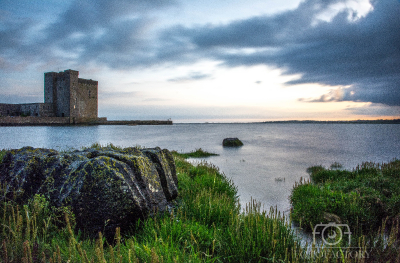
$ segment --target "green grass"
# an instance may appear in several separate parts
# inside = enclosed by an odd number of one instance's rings
[[[309,230],[318,223],[327,221],[326,217],[326,213],[337,215],[342,223],[348,224],[351,228],[364,233],[371,230],[377,230],[381,225],[383,219],[388,218],[390,223],[395,218],[400,216],[400,160],[393,160],[392,162],[385,164],[364,163],[356,168],[352,171],[325,169],[319,166],[309,168],[311,181],[297,185],[293,190],[290,198],[293,206],[292,218],[303,225]]]
[[[377,252],[379,256],[377,262],[387,258],[391,260],[395,258],[400,259],[400,254],[398,250],[391,250],[393,246],[398,246],[400,242],[398,227],[398,221],[400,217],[400,160],[394,160],[386,164],[364,163],[358,166],[352,171],[339,170],[335,165],[328,169],[318,166],[308,168],[310,175],[310,181],[303,181],[295,185],[290,198],[292,206],[292,219],[307,231],[312,231],[317,224],[326,224],[331,222],[348,225],[352,232],[352,246],[358,245],[358,239],[363,238],[367,244]],[[393,231],[391,238],[384,238],[383,233],[389,235]]]
[[[174,152],[174,154],[183,158],[200,158],[212,156],[217,156],[219,155],[214,153],[210,153],[200,148],[188,153],[180,153]]]
[[[91,146],[87,147],[83,147],[80,149],[85,150],[89,149],[102,150],[111,150],[122,151],[125,149],[123,148],[115,145],[111,143],[109,143],[106,145],[101,145],[100,143],[96,142],[97,143],[93,143]],[[136,146],[134,147],[139,149],[142,147],[138,146]]]
[[[6,154],[6,150],[0,150],[0,165],[2,163],[4,155]]]
[[[68,213],[64,220],[60,211],[50,207],[44,197],[38,196],[26,206],[19,204],[12,200],[2,199],[1,235],[0,254],[2,262],[65,262],[69,260],[73,262],[244,262],[276,262],[294,258],[290,252],[294,249],[301,255],[301,248],[293,232],[282,217],[275,212],[268,213],[260,211],[256,203],[250,204],[246,212],[242,212],[238,202],[237,187],[216,167],[203,161],[194,167],[179,154],[174,153],[179,181],[179,197],[175,203],[175,209],[170,213],[165,213],[140,221],[122,236],[117,231],[115,242],[109,243],[101,236],[96,240],[84,239],[80,233],[73,231],[74,225],[73,214],[64,208]]]
[[[239,207],[237,188],[218,168],[206,162],[202,162],[194,166],[185,160],[181,154],[174,153],[179,183],[179,196],[175,203],[175,208],[171,211],[140,221],[129,230],[121,231],[117,229],[114,242],[108,241],[100,234],[96,240],[85,239],[81,233],[74,230],[74,216],[67,207],[57,209],[50,207],[47,201],[41,196],[37,196],[27,204],[17,204],[15,200],[7,200],[0,190],[0,262],[85,262],[205,262],[345,262],[332,257],[324,257],[325,250],[318,251],[314,248],[309,255],[291,227],[291,223],[275,210],[263,211],[258,203],[254,201],[248,204],[244,211]],[[335,185],[335,178],[346,178],[347,173],[338,171],[338,176],[327,173],[323,176],[311,176],[317,181],[298,184],[292,195],[295,204],[292,216],[296,218],[303,218],[305,225],[307,220],[315,218],[320,219],[317,214],[319,208],[326,210],[330,208],[361,215],[357,192],[350,190],[353,185]],[[392,231],[385,236],[384,227],[370,237],[361,235],[356,244],[363,252],[372,247],[374,253],[367,262],[395,262],[396,257],[400,260],[398,249],[398,228],[392,226]],[[379,167],[379,174],[395,177],[399,175],[394,167],[388,168]],[[302,208],[311,203],[319,205],[307,214],[302,213],[299,204],[305,203]],[[384,180],[377,180],[379,191],[393,185]],[[356,176],[349,172],[355,178],[369,178],[367,173],[360,167]],[[398,199],[388,196],[392,199],[391,209],[397,209]],[[353,204],[354,211],[345,207],[344,203]],[[346,262],[362,262],[355,259],[346,259]],[[326,171],[319,168],[313,170]]]

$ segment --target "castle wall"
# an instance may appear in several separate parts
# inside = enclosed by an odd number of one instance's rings
[[[17,116],[24,115],[28,116],[49,117],[54,117],[53,107],[53,103],[30,103],[26,104],[0,104],[0,116]]]
[[[53,109],[53,103],[31,103],[27,104],[20,104],[21,109],[21,113],[28,116],[45,117],[55,117],[55,115]]]
[[[98,83],[97,81],[82,79],[78,79],[78,85],[72,88],[71,91],[71,117],[78,118],[98,118]]]
[[[0,116],[19,116],[21,113],[21,104],[6,104],[0,103]]]
[[[78,71],[66,70],[66,71],[58,73],[56,79],[55,91],[57,99],[54,101],[55,105],[55,113],[57,117],[70,117],[71,94],[70,91],[72,86],[77,86],[78,75]]]
[[[58,100],[57,99],[56,87],[57,83],[57,76],[58,74],[54,72],[49,72],[44,74],[44,91],[45,95],[44,102],[47,103],[53,103]]]

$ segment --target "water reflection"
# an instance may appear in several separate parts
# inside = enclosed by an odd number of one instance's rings
[[[57,127],[46,127],[44,137],[46,137],[46,146],[44,147],[53,148],[58,150],[62,150],[78,148],[85,146],[89,146],[94,143],[99,142],[101,138],[99,132],[99,126],[80,126],[74,127],[70,126],[66,127],[59,126]]]

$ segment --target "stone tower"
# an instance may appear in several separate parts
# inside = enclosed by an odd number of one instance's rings
[[[53,104],[55,116],[60,117],[70,117],[73,122],[94,119],[98,119],[98,83],[97,81],[82,79],[79,78],[79,72],[70,69],[60,73],[52,72],[48,72],[44,74],[45,96],[45,103],[51,103]]]

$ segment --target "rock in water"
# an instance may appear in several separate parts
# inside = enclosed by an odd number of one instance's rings
[[[223,141],[222,145],[225,147],[236,147],[241,146],[244,144],[237,138],[225,138]]]
[[[100,232],[113,235],[116,227],[127,228],[139,219],[147,216],[156,211],[166,211],[170,202],[178,196],[178,183],[173,155],[167,149],[153,148],[149,149],[127,148],[119,150],[112,147],[108,147],[69,152],[59,152],[55,150],[27,147],[7,151],[0,166],[0,183],[7,183],[7,194],[20,193],[24,201],[38,194],[42,194],[55,206],[71,206],[75,215],[78,228],[83,229],[90,235]]]

